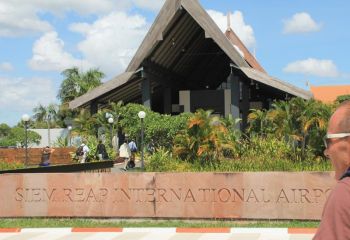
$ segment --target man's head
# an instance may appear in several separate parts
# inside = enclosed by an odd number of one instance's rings
[[[350,136],[346,136],[344,137],[337,137],[326,139],[327,143],[327,146],[324,152],[325,156],[331,160],[333,167],[335,171],[335,178],[338,179],[342,176],[350,166]],[[350,101],[346,101],[339,106],[333,114],[330,119],[328,127],[327,134],[350,133]]]

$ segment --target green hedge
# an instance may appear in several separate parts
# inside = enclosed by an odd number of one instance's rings
[[[242,141],[240,146],[241,152],[240,156],[236,158],[223,158],[216,161],[211,161],[203,162],[199,160],[192,162],[175,158],[172,153],[163,149],[158,150],[156,153],[148,157],[146,164],[147,171],[166,172],[181,172],[185,171],[189,172],[212,171],[226,172],[257,171],[328,171],[333,170],[329,161],[318,156],[318,158],[311,154],[302,161],[299,159],[293,159],[292,156],[294,149],[284,141],[271,137],[254,136],[249,140]]]

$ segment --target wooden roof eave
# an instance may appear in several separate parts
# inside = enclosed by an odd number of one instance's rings
[[[311,99],[314,95],[309,91],[299,88],[291,84],[285,82],[254,69],[243,67],[239,69],[249,78],[264,84],[275,88],[290,94],[294,96],[300,97],[304,99]]]
[[[101,96],[121,86],[129,81],[132,76],[133,76],[134,72],[124,72],[113,79],[106,82],[83,95],[69,102],[69,107],[70,109],[74,109],[83,106]]]

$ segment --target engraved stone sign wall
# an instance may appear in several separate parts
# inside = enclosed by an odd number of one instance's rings
[[[258,173],[97,173],[61,174],[6,174],[0,176],[0,217],[29,217],[33,216],[86,217],[145,217],[176,218],[234,218],[257,219],[320,219],[324,204],[335,181],[331,172],[302,172],[298,173],[276,172]]]

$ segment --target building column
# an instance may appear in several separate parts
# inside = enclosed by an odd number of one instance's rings
[[[240,117],[239,103],[240,101],[240,91],[239,78],[232,73],[231,73],[228,78],[228,82],[230,82],[231,98],[231,113],[233,118],[236,119]]]
[[[141,75],[142,79],[141,84],[142,104],[145,106],[150,108],[151,110],[151,90],[150,77],[146,74],[144,70],[142,70]]]
[[[164,88],[163,91],[163,110],[165,114],[171,114],[172,110],[172,93],[171,95],[172,91],[171,88]]]
[[[249,84],[245,81],[241,81],[241,87],[242,91],[241,102],[240,107],[242,115],[242,130],[246,129],[248,125],[248,116],[250,107],[249,90]]]
[[[97,101],[92,101],[90,105],[90,112],[91,116],[97,113],[98,111],[98,105]]]
[[[184,112],[191,112],[191,104],[190,99],[191,99],[190,95],[190,91],[189,90],[185,90],[183,91],[179,91],[179,105],[182,105],[184,110]]]

